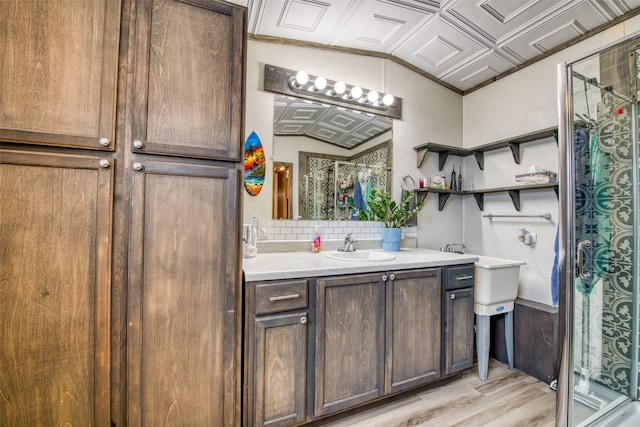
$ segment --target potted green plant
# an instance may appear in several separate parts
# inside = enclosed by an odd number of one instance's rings
[[[377,190],[373,189],[368,204],[371,211],[371,219],[383,222],[382,235],[382,246],[384,250],[391,251],[400,251],[401,228],[407,221],[415,216],[420,211],[424,204],[423,202],[418,202],[411,206],[409,203],[414,197],[410,191],[405,190],[403,191],[400,204],[396,202],[383,190]]]

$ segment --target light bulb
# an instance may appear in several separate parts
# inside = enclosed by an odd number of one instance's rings
[[[346,86],[344,82],[340,81],[338,81],[334,86],[334,87],[333,91],[337,94],[339,95],[343,94],[346,90]]]
[[[358,99],[361,97],[363,92],[361,88],[357,86],[353,86],[350,92],[350,94],[351,98]]]
[[[299,71],[296,75],[296,81],[298,84],[299,85],[303,85],[307,83],[308,81],[308,75],[307,73],[303,71]]]
[[[389,94],[385,94],[382,100],[382,101],[384,105],[388,106],[394,103],[394,99],[393,95]]]
[[[327,84],[327,82],[325,78],[321,76],[317,76],[314,83],[316,89],[319,90],[321,90],[325,88]]]
[[[367,95],[367,100],[371,103],[373,103],[377,101],[379,96],[378,92],[376,91],[369,91]]]

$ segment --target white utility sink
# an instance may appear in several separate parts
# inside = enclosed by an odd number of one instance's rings
[[[488,315],[497,314],[502,311],[510,311],[517,296],[520,266],[526,262],[480,256],[478,261],[475,264],[475,304],[476,314]]]
[[[331,259],[346,261],[367,261],[372,262],[385,261],[389,261],[395,259],[395,255],[391,253],[387,252],[369,251],[361,251],[357,250],[353,252],[340,252],[338,251],[324,252],[324,256]]]

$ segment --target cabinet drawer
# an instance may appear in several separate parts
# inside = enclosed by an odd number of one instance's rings
[[[293,281],[273,283],[264,283],[255,285],[256,311],[256,315],[271,313],[304,308],[308,307],[308,280]]]
[[[446,273],[445,286],[446,290],[465,288],[474,286],[474,265],[472,264],[456,267],[451,267],[447,268]]]

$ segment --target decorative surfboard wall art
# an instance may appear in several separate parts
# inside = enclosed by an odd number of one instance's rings
[[[266,168],[266,164],[263,146],[260,139],[256,133],[252,132],[247,139],[244,146],[244,185],[246,190],[249,194],[254,196],[259,194],[264,184]]]

